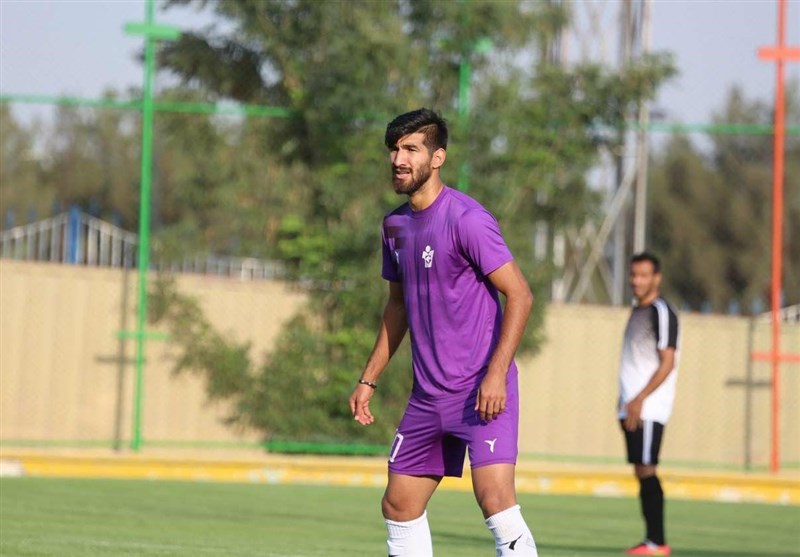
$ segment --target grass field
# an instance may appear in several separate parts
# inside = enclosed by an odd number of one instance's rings
[[[379,509],[381,490],[371,488],[149,481],[4,478],[0,480],[0,555],[7,557],[55,557],[180,556],[185,557],[386,556],[384,528]],[[667,532],[676,557],[800,557],[800,507],[680,501],[667,502]],[[621,549],[639,540],[641,533],[638,500],[522,494],[519,500],[539,545],[539,556],[621,556]],[[441,490],[435,496],[428,510],[436,557],[494,556],[492,541],[470,493]]]

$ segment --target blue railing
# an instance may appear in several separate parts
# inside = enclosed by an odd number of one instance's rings
[[[40,221],[7,229],[0,232],[0,258],[33,261],[46,261],[66,264],[104,267],[135,268],[138,238],[136,234],[85,213],[77,207],[73,207],[68,211]],[[243,280],[268,280],[285,276],[281,262],[245,257],[237,257],[202,254],[187,257],[177,262],[152,261],[151,269],[165,272],[205,274],[236,278]]]

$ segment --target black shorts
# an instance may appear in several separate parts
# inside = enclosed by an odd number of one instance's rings
[[[643,426],[632,432],[625,430],[624,425],[624,420],[619,420],[625,435],[628,462],[632,464],[657,465],[664,428],[664,424],[652,421],[643,421]]]

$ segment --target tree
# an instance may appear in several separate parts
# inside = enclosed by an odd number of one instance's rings
[[[19,220],[29,209],[39,214],[47,214],[53,202],[51,193],[45,192],[41,185],[40,178],[42,171],[40,162],[37,158],[35,144],[37,135],[36,125],[26,126],[16,120],[8,105],[0,103],[0,208],[19,225]]]
[[[108,220],[118,220],[120,226],[134,228],[138,219],[139,143],[135,115],[125,111],[83,109],[72,107],[60,107],[56,110],[54,122],[46,127],[37,122],[27,128],[15,121],[8,105],[2,104],[2,117],[3,168],[2,173],[2,207],[21,212],[33,208],[39,218],[72,205],[78,205]],[[115,92],[106,92],[106,98],[115,98]]]
[[[116,110],[98,110],[70,107],[59,107],[56,112],[53,128],[45,140],[46,153],[44,183],[55,192],[56,198],[62,206],[76,204],[108,220],[117,219],[122,226],[132,228],[138,221],[139,144],[135,113]],[[105,98],[114,98],[116,93],[108,91]]]
[[[384,126],[393,115],[424,105],[438,109],[451,121],[452,141],[443,179],[453,185],[460,167],[470,162],[474,194],[498,216],[505,235],[534,288],[545,283],[548,271],[534,266],[530,245],[532,215],[539,214],[554,224],[580,221],[597,207],[582,178],[603,144],[619,140],[595,130],[621,130],[623,116],[635,105],[654,95],[656,86],[672,72],[667,59],[646,59],[621,75],[590,66],[568,71],[545,63],[544,47],[568,17],[561,6],[550,3],[418,0],[323,2],[309,0],[241,1],[174,0],[168,5],[191,4],[208,7],[219,17],[220,26],[185,36],[161,49],[159,61],[182,80],[182,86],[205,98],[284,106],[292,111],[289,119],[244,122],[241,134],[258,145],[275,170],[277,198],[284,199],[274,247],[291,275],[309,290],[310,306],[285,329],[276,349],[260,367],[236,358],[205,358],[180,368],[201,372],[211,384],[247,385],[234,391],[211,390],[209,394],[235,400],[234,422],[262,430],[267,437],[385,440],[390,437],[411,380],[407,372],[384,374],[376,402],[383,417],[374,428],[356,428],[345,403],[357,373],[372,346],[386,291],[380,273],[379,227],[381,214],[401,203],[388,188],[389,166],[382,146]],[[473,102],[468,120],[456,117],[460,64],[469,61],[473,72]],[[227,173],[216,159],[200,169],[219,184]],[[535,348],[543,314],[540,303],[525,348]],[[165,288],[160,305],[189,303]],[[216,190],[222,195],[236,193],[258,199],[244,183],[238,188]],[[204,181],[193,191],[175,192],[178,196],[206,198]],[[160,312],[174,332],[181,325],[169,310]],[[209,219],[203,223],[211,234],[221,222]],[[185,337],[182,346],[186,355],[197,344]],[[222,206],[223,197],[208,198],[208,205]],[[220,219],[227,214],[205,210],[201,213]],[[402,353],[392,366],[407,367]],[[180,187],[191,186],[190,171]],[[489,54],[476,47],[491,43]]]
[[[684,136],[673,136],[661,156],[655,158],[652,170],[651,228],[653,249],[662,254],[666,268],[681,271],[670,273],[670,279],[665,286],[668,294],[680,304],[693,310],[709,309],[725,312],[733,302],[746,312],[759,308],[759,302],[769,300],[771,277],[771,246],[773,139],[771,135],[719,133],[710,136],[711,152],[704,154]],[[786,143],[784,238],[785,304],[800,304],[800,181],[800,141],[791,135]],[[772,109],[767,103],[745,99],[737,88],[733,87],[723,108],[713,119],[718,124],[729,122],[753,125],[772,125]],[[789,125],[800,123],[800,100],[796,83],[789,91]]]

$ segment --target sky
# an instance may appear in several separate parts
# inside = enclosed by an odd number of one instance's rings
[[[96,98],[108,87],[122,91],[142,84],[142,66],[135,58],[142,46],[142,37],[126,35],[122,29],[126,23],[144,21],[145,0],[0,0],[0,94],[62,95]],[[673,52],[680,74],[662,88],[654,105],[667,121],[687,123],[709,123],[713,113],[721,110],[731,86],[738,85],[748,98],[772,102],[775,92],[775,64],[762,61],[756,56],[758,48],[776,43],[777,2],[773,0],[654,0],[652,4],[652,49]],[[157,11],[156,21],[188,29],[202,27],[208,23],[208,16],[191,8]],[[787,44],[800,47],[800,0],[788,0]],[[46,113],[47,108],[15,105],[15,113],[24,117]],[[786,65],[786,77],[800,82],[800,62]],[[617,0],[593,0],[609,13],[616,13]],[[606,43],[614,43],[613,36],[603,38]]]

